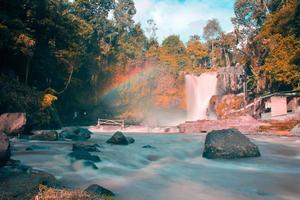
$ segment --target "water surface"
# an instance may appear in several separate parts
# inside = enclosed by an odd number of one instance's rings
[[[102,162],[96,163],[98,170],[84,166],[82,161],[72,162],[67,154],[71,152],[73,142],[64,141],[56,142],[24,141],[14,141],[14,159],[20,160],[26,164],[53,174],[67,185],[73,187],[84,188],[93,183],[101,185],[117,193],[116,199],[125,200],[184,200],[188,199],[199,200],[223,200],[236,199],[240,200],[261,199],[270,199],[299,200],[300,194],[300,138],[293,138],[257,136],[251,138],[260,148],[262,157],[233,160],[209,160],[201,157],[204,145],[205,135],[195,134],[184,135],[180,134],[126,134],[135,138],[136,142],[128,146],[121,146],[106,144],[104,143],[112,134],[94,134],[92,138],[88,143],[97,143],[102,145],[101,152],[93,153],[101,158]],[[34,151],[25,151],[25,148],[34,144],[41,145],[48,148]],[[153,149],[141,148],[145,145],[152,145]]]

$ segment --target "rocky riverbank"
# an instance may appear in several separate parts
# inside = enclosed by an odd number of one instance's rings
[[[94,151],[99,151],[97,145],[85,145],[80,143],[91,138],[92,133],[87,129],[78,127],[64,129],[60,131],[52,130],[48,130],[32,131],[26,132],[25,129],[27,121],[26,115],[22,113],[8,113],[0,116],[0,194],[0,199],[15,199],[19,200],[34,199],[68,199],[91,200],[112,199],[114,193],[96,184],[90,185],[85,191],[81,190],[69,188],[66,187],[58,180],[53,175],[43,171],[37,170],[33,167],[24,165],[20,161],[11,159],[14,148],[10,140],[15,140],[14,137],[22,138],[22,140],[40,141],[46,141],[51,142],[68,140],[75,142],[73,146],[73,153],[70,153],[70,158],[77,160],[84,160],[86,165],[95,166],[94,162],[98,162],[101,161],[99,157],[91,155],[89,152]],[[26,151],[31,152],[39,150],[46,150],[46,147],[38,143],[26,148]]]

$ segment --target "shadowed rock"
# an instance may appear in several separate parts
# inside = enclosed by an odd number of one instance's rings
[[[129,145],[130,144],[131,144],[135,142],[134,138],[130,137],[126,137]]]
[[[86,187],[85,191],[92,194],[109,196],[115,196],[115,194],[111,191],[96,184],[94,184],[90,185],[87,189]]]
[[[11,154],[10,149],[10,145],[8,137],[4,134],[5,133],[0,132],[0,166],[4,165],[9,159]]]
[[[119,145],[127,145],[135,142],[135,140],[133,138],[129,137],[125,137],[123,133],[119,131],[117,132],[108,140],[105,142],[107,143]]]
[[[1,196],[0,199],[14,199],[19,200],[30,199],[34,199],[34,196],[38,193],[40,185],[43,185],[51,187],[60,187],[60,183],[56,180],[54,176],[45,172],[33,169],[30,167],[22,165],[20,161],[9,160],[6,165],[0,168],[0,192]]]
[[[156,148],[150,145],[146,145],[141,148],[150,149],[154,149]]]
[[[84,161],[83,164],[85,167],[90,167],[96,170],[97,169],[99,168],[95,165],[95,163],[94,162],[87,160],[88,161]]]
[[[86,160],[95,162],[99,162],[102,160],[98,157],[100,156],[92,155],[88,152],[86,151],[74,151],[69,154],[68,155],[72,158],[76,159],[77,160]]]
[[[96,144],[88,145],[90,144],[73,144],[73,146],[72,150],[75,151],[80,151],[95,152],[100,152],[100,150],[98,149],[100,146]]]
[[[205,149],[204,147],[203,157],[211,159],[219,158],[224,159],[230,159],[250,157],[259,157],[260,153],[258,147],[253,143],[244,135],[236,129],[225,129],[223,130],[213,131],[207,134],[205,142]]]
[[[70,139],[76,141],[84,141],[90,139],[92,132],[85,128],[67,128],[63,130],[60,135],[61,135],[62,139]]]
[[[48,150],[50,148],[47,146],[33,145],[32,145],[28,147],[27,146],[26,151],[44,150]]]

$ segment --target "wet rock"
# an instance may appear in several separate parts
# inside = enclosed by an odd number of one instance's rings
[[[28,151],[43,150],[47,150],[50,148],[46,146],[34,145],[32,145],[28,147],[24,150]]]
[[[9,159],[11,154],[10,149],[10,145],[8,137],[2,132],[0,132],[0,166],[3,166]]]
[[[78,160],[86,160],[95,162],[99,162],[102,160],[98,157],[100,156],[92,155],[88,152],[86,151],[74,151],[69,154],[68,155],[72,158]]]
[[[53,130],[41,130],[39,131],[33,131],[30,133],[34,134],[28,138],[32,140],[51,141],[57,141],[58,139],[58,135],[57,131]]]
[[[92,135],[93,133],[86,128],[84,128],[80,127],[80,128],[75,129],[75,132],[78,132],[78,134],[85,135]]]
[[[96,170],[97,169],[99,168],[95,165],[95,163],[94,162],[87,160],[88,161],[84,161],[83,164],[83,165],[87,167],[91,167]]]
[[[129,145],[130,144],[131,144],[135,142],[134,138],[130,137],[126,137]]]
[[[300,136],[300,124],[299,124],[295,126],[290,132],[290,134]]]
[[[135,142],[135,140],[133,138],[129,137],[125,137],[123,133],[119,131],[115,133],[110,139],[106,141],[106,143],[120,145],[127,145]]]
[[[90,185],[87,189],[86,187],[85,192],[87,192],[91,194],[94,194],[102,196],[104,195],[107,196],[115,196],[115,194],[111,191],[103,187],[96,184],[94,184]]]
[[[92,132],[85,128],[66,128],[60,134],[63,139],[70,139],[76,141],[84,141],[90,139]]]
[[[205,146],[203,154],[203,157],[211,159],[219,158],[226,159],[230,159],[250,157],[256,157],[261,156],[258,147],[253,143],[244,135],[236,129],[225,129],[223,130],[213,131],[207,134],[205,142]]]
[[[141,148],[151,149],[155,149],[156,148],[150,145],[146,145]]]
[[[75,151],[80,151],[95,152],[100,152],[99,147],[101,147],[97,144],[91,144],[93,145],[85,144],[73,144],[72,150]]]
[[[10,160],[4,167],[0,168],[0,192],[1,196],[0,199],[13,199],[20,200],[29,199],[33,199],[39,190],[40,185],[45,185],[51,187],[58,187],[59,185],[58,181],[56,180],[54,176],[45,172],[33,169],[27,166],[21,164],[21,162],[19,161]]]
[[[15,135],[20,134],[24,131],[27,119],[26,118],[26,114],[24,113],[5,113],[0,116],[0,132],[3,132],[7,134],[8,135]]]

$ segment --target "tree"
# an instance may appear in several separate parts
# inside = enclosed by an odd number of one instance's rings
[[[267,88],[274,91],[287,90],[296,90],[300,89],[300,83],[299,79],[300,73],[300,44],[299,27],[297,27],[297,22],[300,18],[299,7],[300,9],[300,2],[296,0],[287,0],[276,12],[272,12],[268,17],[260,32],[257,36],[257,39],[261,41],[264,45],[266,47],[267,53],[264,58],[264,62],[260,71],[262,76],[264,76],[267,82]]]
[[[208,56],[208,51],[207,47],[203,44],[201,43],[200,38],[199,36],[191,36],[191,37],[187,44],[187,53],[188,53],[190,58],[192,61],[193,68],[194,67],[201,65],[207,67],[206,59]]]
[[[189,65],[189,60],[186,52],[186,48],[184,44],[177,35],[171,35],[164,40],[160,49],[160,60],[168,66],[170,66],[172,70],[172,72],[176,74],[177,73],[185,67]]]
[[[148,39],[150,39],[150,43],[154,41],[157,41],[157,37],[156,33],[158,29],[157,26],[157,25],[153,19],[148,19],[147,21],[147,25],[146,30],[150,38]]]
[[[116,25],[117,28],[119,33],[121,33],[127,30],[127,31],[131,28],[133,28],[134,24],[133,17],[136,13],[135,5],[133,0],[119,0],[114,11],[114,17]]]
[[[216,40],[220,35],[222,31],[219,23],[217,19],[210,19],[212,20],[208,20],[206,25],[203,30],[203,36],[207,41],[211,43],[211,56],[212,66],[214,66],[215,55],[214,54],[214,40]]]

